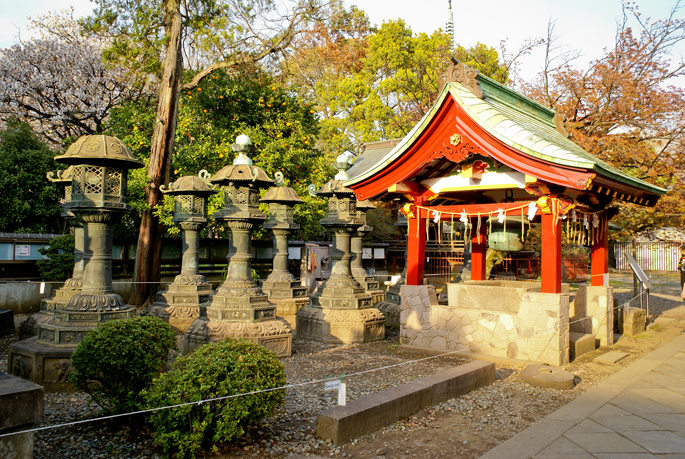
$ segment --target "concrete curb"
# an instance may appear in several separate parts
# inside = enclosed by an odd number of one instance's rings
[[[495,379],[495,364],[486,362],[474,361],[391,389],[366,396],[342,406],[338,406],[323,411],[317,415],[317,434],[320,438],[332,440],[335,445],[339,445],[358,437],[374,431],[412,415],[428,407],[469,392],[485,385],[491,384]]]

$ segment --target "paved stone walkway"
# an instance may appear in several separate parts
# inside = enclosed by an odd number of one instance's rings
[[[672,341],[650,353],[606,380],[554,413],[483,455],[480,459],[551,458],[580,459],[589,458],[614,459],[685,458],[685,335],[681,335]]]

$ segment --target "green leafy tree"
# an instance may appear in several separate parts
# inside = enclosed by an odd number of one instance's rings
[[[174,149],[181,91],[193,90],[206,78],[220,69],[235,69],[281,55],[320,7],[318,0],[302,0],[296,3],[287,17],[279,14],[277,1],[268,0],[147,0],[136,2],[125,0],[96,0],[97,7],[94,15],[85,21],[85,28],[96,34],[106,34],[112,37],[112,45],[103,53],[108,60],[140,72],[144,79],[151,74],[160,77],[158,104],[151,140],[144,199],[146,205],[142,214],[134,272],[135,287],[131,301],[135,305],[154,300],[155,283],[160,279],[162,226],[152,210],[162,202],[161,185],[169,183]],[[193,69],[192,79],[184,81],[184,69]]]
[[[325,216],[324,200],[309,196],[306,189],[309,182],[321,186],[331,174],[330,160],[316,148],[319,122],[314,110],[307,102],[303,102],[295,95],[280,88],[265,73],[255,72],[242,76],[230,75],[220,69],[196,87],[182,94],[175,140],[176,150],[172,164],[171,181],[182,175],[194,175],[204,168],[213,174],[223,167],[232,163],[235,156],[231,148],[238,134],[249,135],[256,149],[253,159],[255,165],[263,169],[272,178],[276,172],[283,172],[287,186],[293,187],[306,203],[295,208],[295,219],[302,226],[295,238],[316,238],[323,231],[317,221]],[[132,103],[114,111],[110,131],[130,145],[135,156],[144,159],[149,146],[149,139],[154,123],[154,111],[143,103]],[[145,176],[133,174],[129,182],[129,192],[132,196],[132,205],[140,209],[142,205],[142,189]],[[157,206],[157,214],[171,227],[172,198],[166,197],[165,206]],[[210,199],[210,212],[222,207],[221,193]],[[217,225],[214,230],[221,231],[221,226]]]
[[[41,254],[48,257],[46,260],[38,260],[36,264],[42,278],[46,280],[67,280],[71,275],[74,268],[74,234],[66,234],[50,240],[49,246],[38,249]]]
[[[503,84],[507,84],[509,80],[509,69],[507,65],[501,61],[500,56],[497,50],[484,44],[479,43],[468,49],[458,44],[453,55],[456,60],[465,64],[468,66],[477,70],[482,74],[487,76]]]
[[[39,139],[28,124],[14,119],[9,119],[4,129],[0,130],[0,202],[0,231],[12,232],[58,233],[64,230],[60,217],[60,210],[59,202],[63,195],[63,190],[49,181],[46,177],[47,172],[56,170],[58,166],[53,159],[55,155],[45,143]]]

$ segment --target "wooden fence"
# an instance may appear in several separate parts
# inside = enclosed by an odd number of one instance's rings
[[[626,253],[634,254],[635,259],[644,271],[667,271],[674,272],[678,270],[678,264],[680,257],[680,241],[675,241],[671,242],[638,242],[614,243],[614,252],[617,270],[629,270],[630,268],[627,260],[625,256]]]

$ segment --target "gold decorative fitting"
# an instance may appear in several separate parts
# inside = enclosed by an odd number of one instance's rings
[[[454,146],[456,146],[460,143],[462,139],[461,135],[454,133],[450,138],[450,144]]]

